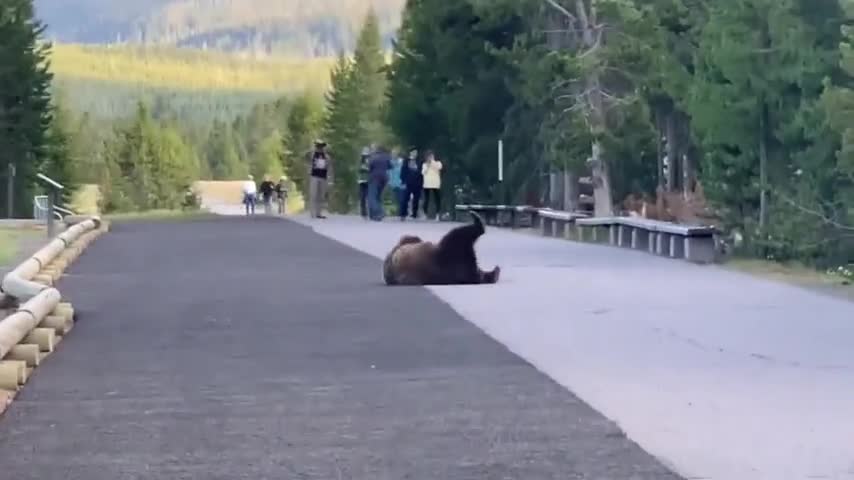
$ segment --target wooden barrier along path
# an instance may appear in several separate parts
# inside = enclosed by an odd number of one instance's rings
[[[15,307],[14,312],[0,320],[0,415],[4,412],[22,386],[27,382],[34,368],[38,367],[46,356],[53,352],[57,345],[72,329],[74,322],[74,307],[63,301],[60,292],[54,286],[68,266],[76,260],[87,246],[108,229],[108,225],[97,217],[69,216],[65,220],[69,228],[52,240],[6,275],[0,283],[3,289],[4,303],[12,303]]]
[[[576,241],[600,243],[636,250],[642,250],[653,254],[700,264],[714,263],[717,258],[717,240],[718,230],[713,226],[686,225],[634,217],[590,217],[586,214],[522,206],[467,204],[455,205],[455,219],[460,219],[462,212],[475,211],[484,216],[489,225],[505,226],[500,220],[502,213],[511,212],[511,227],[518,228],[518,215],[524,213],[531,218],[529,224],[544,236],[560,238]]]

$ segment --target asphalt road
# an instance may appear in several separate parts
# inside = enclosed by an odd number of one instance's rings
[[[630,249],[576,242],[490,227],[475,247],[483,267],[502,266],[501,282],[488,288],[430,287],[426,288],[478,328],[614,421],[639,445],[686,478],[712,480],[854,480],[854,421],[854,364],[854,305],[849,301],[711,265],[702,266]],[[381,259],[402,234],[418,235],[427,240],[438,240],[453,224],[430,222],[365,222],[358,218],[334,215],[323,221],[294,217],[323,235]]]
[[[427,289],[382,286],[379,260],[313,232],[306,226],[277,219],[236,217],[177,222],[116,224],[79,259],[58,286],[79,312],[78,326],[33,377],[0,422],[0,477],[17,480],[258,479],[520,479],[666,480],[677,477],[623,435],[615,425],[460,316]]]

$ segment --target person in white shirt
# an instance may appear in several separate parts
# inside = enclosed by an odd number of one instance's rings
[[[255,208],[257,197],[257,187],[252,175],[249,175],[247,180],[243,182],[243,202],[245,205],[246,215],[255,215]]]
[[[429,208],[431,196],[435,204],[436,220],[439,220],[441,212],[441,201],[440,197],[441,181],[441,173],[443,166],[442,162],[436,159],[433,151],[427,151],[424,162],[422,166],[423,181],[424,203],[423,205],[425,217],[430,219]]]

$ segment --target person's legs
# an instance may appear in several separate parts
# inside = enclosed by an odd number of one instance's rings
[[[369,182],[360,182],[359,185],[360,212],[360,213],[363,218],[367,218],[369,216],[368,205],[368,198]]]
[[[377,183],[372,180],[367,183],[367,199],[366,199],[368,211],[368,216],[372,221],[375,217],[376,213],[376,199]]]
[[[430,217],[429,211],[430,201],[432,194],[432,189],[425,188],[423,191],[423,212],[426,219]]]
[[[369,184],[368,203],[369,201],[369,216],[371,220],[377,220],[378,218],[380,206],[379,204],[380,198],[380,184],[377,180],[372,180]]]
[[[425,189],[426,198],[432,198],[432,202],[434,210],[434,214],[437,219],[440,212],[441,206],[439,196],[439,190],[432,188],[430,189]],[[430,218],[430,214],[427,207],[426,202],[425,203],[425,216]]]
[[[377,183],[376,200],[375,198],[376,206],[376,219],[381,220],[385,217],[385,213],[383,199],[383,195],[386,185],[386,181],[380,181]]]
[[[328,183],[327,179],[318,179],[318,210],[317,209],[318,218],[326,218],[323,214],[323,210],[325,206],[327,193],[328,189]]]
[[[401,197],[400,195],[398,206],[398,214],[401,220],[405,220],[408,212],[408,206],[410,199],[411,195],[411,191],[409,187],[404,185],[402,188]]]
[[[434,190],[435,202],[436,220],[440,220],[441,212],[442,211],[441,204],[441,192],[438,188]]]
[[[310,177],[309,184],[309,209],[311,217],[315,217],[316,218],[319,214],[319,179],[315,177]]]
[[[249,199],[250,211],[251,215],[255,215],[256,197],[254,194],[250,194]]]
[[[424,188],[416,186],[413,189],[412,211],[411,216],[414,219],[416,219],[418,215],[419,205],[423,189]]]
[[[397,209],[399,215],[400,209],[400,205],[403,199],[403,189],[399,187],[395,187],[392,191],[393,202]]]

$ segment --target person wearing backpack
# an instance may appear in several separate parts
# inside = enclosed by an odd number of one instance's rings
[[[310,213],[312,218],[324,219],[328,217],[323,215],[323,207],[326,201],[328,187],[331,183],[334,169],[332,159],[327,150],[327,144],[324,140],[317,139],[314,144],[315,148],[308,156],[308,161],[310,174],[309,181],[309,205]]]

